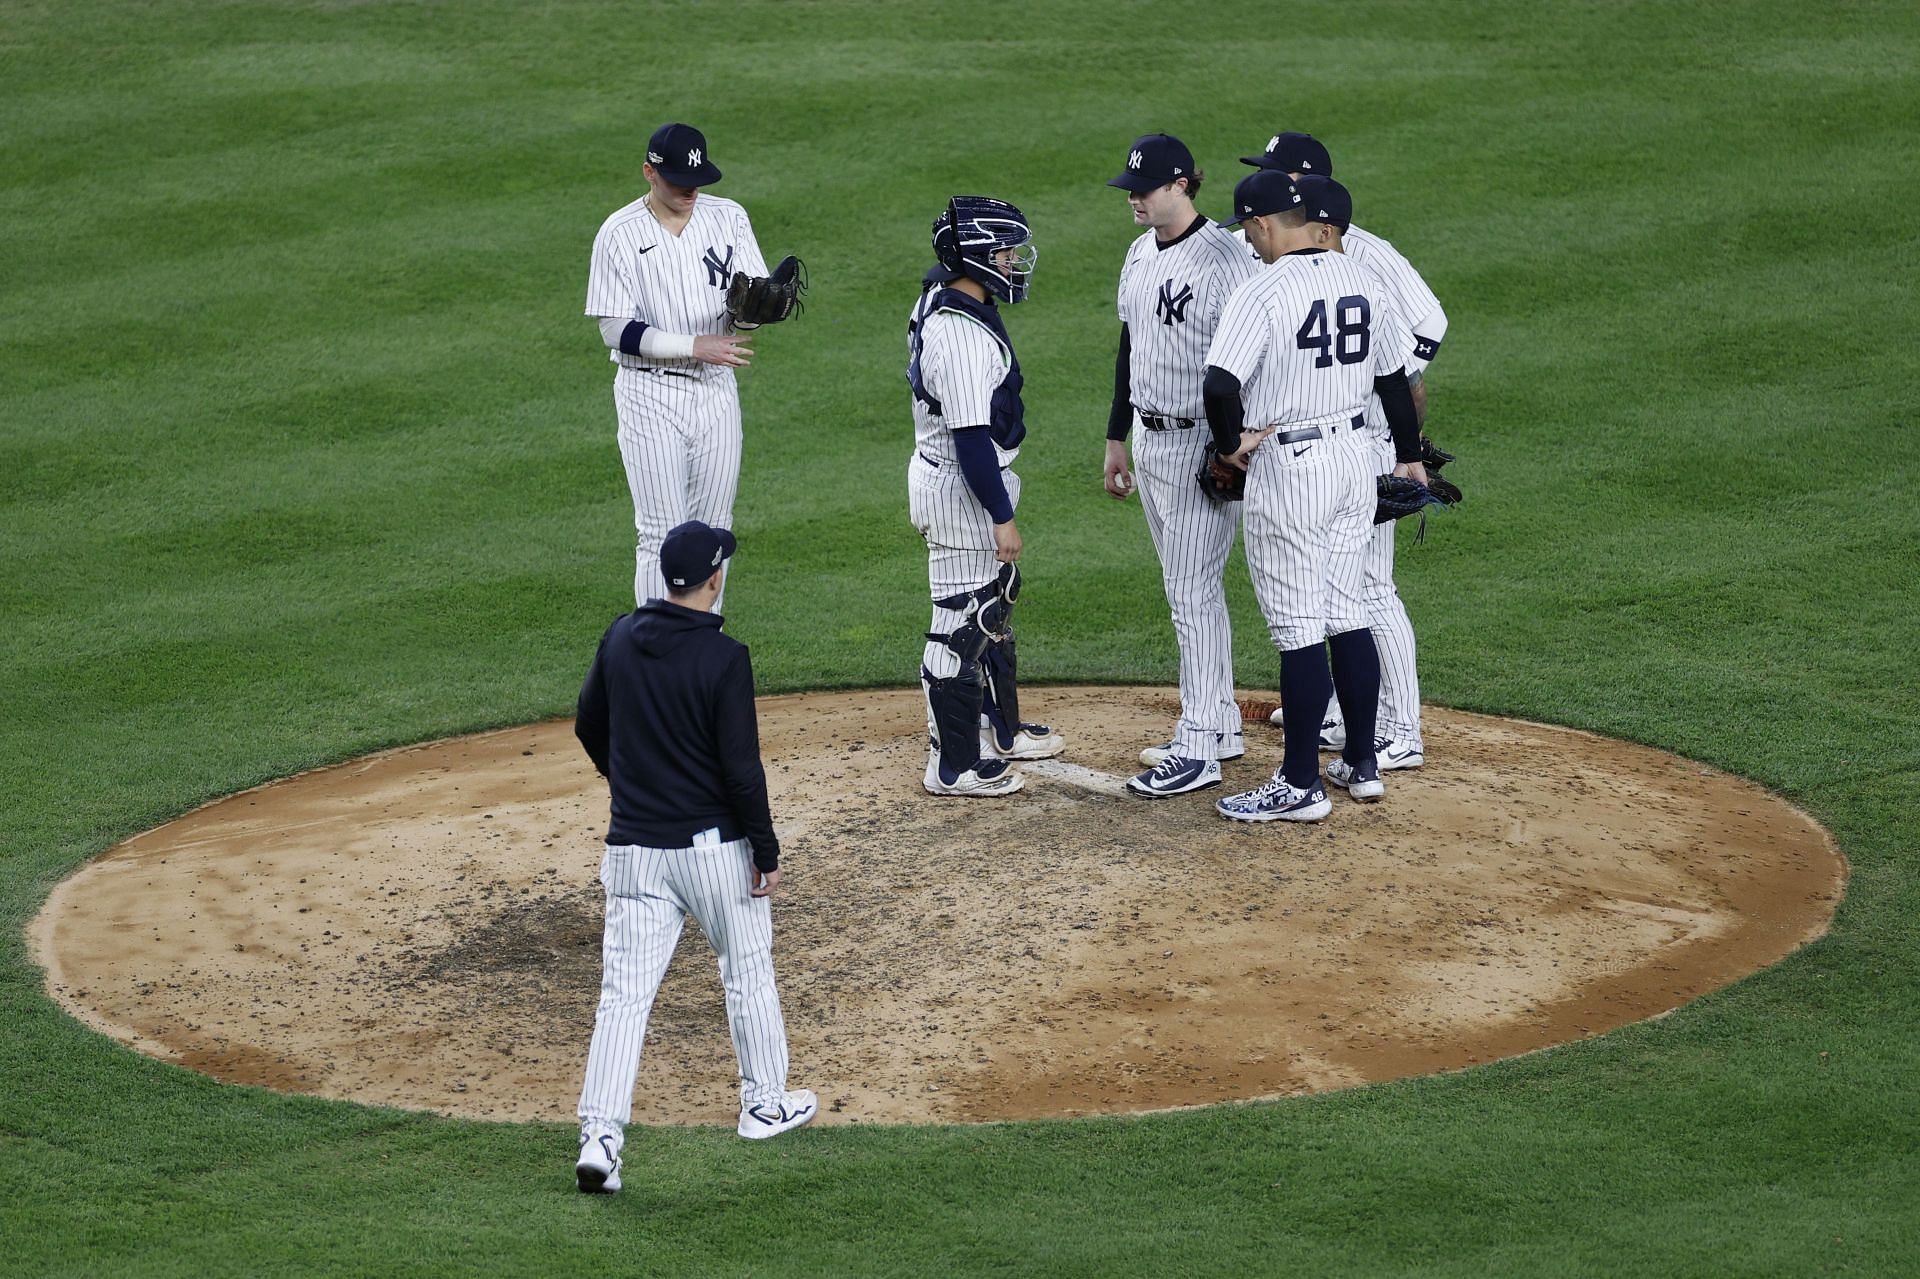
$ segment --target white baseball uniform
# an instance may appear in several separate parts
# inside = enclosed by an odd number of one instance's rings
[[[994,395],[1014,367],[1013,352],[1000,335],[967,314],[955,310],[929,309],[940,290],[928,289],[915,301],[909,322],[919,331],[919,373],[923,387],[941,407],[938,414],[916,394],[912,402],[916,446],[908,465],[909,519],[925,540],[928,552],[930,596],[936,601],[988,585],[998,574],[992,519],[965,480],[953,433],[955,428],[984,427],[993,420]],[[923,651],[923,665],[934,678],[949,679],[960,671],[959,657],[945,642],[928,640]],[[1019,452],[1017,441],[1010,447],[991,439],[1010,504],[1018,506],[1021,484],[1011,467]],[[946,635],[965,622],[966,612],[934,605],[929,631]]]
[[[1143,508],[1157,556],[1179,648],[1180,718],[1174,734],[1174,755],[1209,761],[1241,750],[1242,716],[1234,699],[1231,628],[1222,578],[1240,520],[1238,504],[1212,502],[1195,483],[1209,435],[1202,395],[1207,353],[1229,295],[1258,268],[1228,231],[1202,217],[1184,233],[1163,243],[1151,229],[1133,241],[1122,264],[1117,291],[1117,315],[1127,328],[1129,348],[1128,392],[1133,411],[1132,456]]]
[[[1381,679],[1377,734],[1423,750],[1419,692],[1413,628],[1393,578],[1397,525],[1390,522],[1375,527],[1366,558],[1365,594],[1368,617],[1380,657]],[[1393,297],[1400,315],[1406,319],[1410,342],[1405,363],[1410,373],[1422,372],[1437,353],[1447,328],[1447,317],[1435,295],[1412,265],[1387,241],[1356,226],[1342,234],[1345,255],[1375,271]],[[1374,439],[1376,474],[1390,474],[1395,465],[1394,446],[1378,396],[1368,400],[1368,424]],[[1329,704],[1328,722],[1340,723],[1338,702]]]
[[[664,596],[667,587],[659,567],[659,547],[669,529],[690,519],[730,528],[742,450],[741,419],[734,369],[685,357],[648,356],[614,347],[608,357],[618,366],[614,386],[619,446],[635,511],[636,551],[635,602]],[[765,277],[769,273],[745,211],[736,202],[701,191],[686,226],[675,236],[655,219],[646,195],[609,216],[594,239],[585,314],[620,321],[637,321],[666,335],[724,335],[735,328],[723,302],[734,272]]]
[[[1393,301],[1375,273],[1337,253],[1304,250],[1286,255],[1241,285],[1228,301],[1205,361],[1240,379],[1246,430],[1279,429],[1250,454],[1245,502],[1246,540],[1250,572],[1274,643],[1282,653],[1368,625],[1364,599],[1365,559],[1376,501],[1371,441],[1364,427],[1374,377],[1401,370],[1410,339]]]

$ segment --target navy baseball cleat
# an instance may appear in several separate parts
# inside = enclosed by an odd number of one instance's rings
[[[1278,771],[1258,789],[1226,797],[1216,802],[1216,811],[1222,816],[1236,821],[1259,822],[1279,820],[1304,822],[1321,820],[1330,813],[1332,805],[1318,779],[1305,791],[1292,785]]]
[[[818,1100],[814,1091],[803,1089],[784,1093],[779,1101],[742,1106],[737,1129],[739,1136],[750,1139],[763,1139],[775,1136],[808,1123],[817,1114]]]
[[[1357,765],[1348,763],[1344,758],[1337,758],[1326,763],[1325,776],[1328,781],[1347,790],[1352,799],[1364,802],[1376,801],[1383,797],[1385,789],[1376,760],[1369,760]]]
[[[1166,797],[1191,792],[1220,784],[1222,777],[1219,761],[1189,759],[1169,753],[1154,767],[1129,779],[1126,785],[1131,793],[1148,797]]]
[[[581,1193],[615,1193],[621,1189],[620,1169],[621,1165],[620,1153],[623,1137],[620,1131],[603,1125],[589,1125],[582,1128],[580,1136],[580,1150],[576,1165],[576,1183]]]

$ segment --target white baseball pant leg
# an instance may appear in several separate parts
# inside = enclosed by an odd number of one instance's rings
[[[1214,502],[1199,489],[1197,477],[1209,433],[1203,422],[1188,430],[1149,431],[1136,419],[1133,454],[1141,501],[1156,554],[1162,567],[1163,585],[1178,645],[1181,716],[1174,733],[1175,753],[1189,759],[1218,760],[1229,745],[1238,748],[1245,731],[1234,697],[1231,632],[1223,575],[1238,527],[1238,504]]]
[[[1394,580],[1397,521],[1374,526],[1365,561],[1365,599],[1369,624],[1375,638],[1381,666],[1381,688],[1377,733],[1421,746],[1423,742],[1413,627]],[[1391,439],[1376,439],[1373,446],[1375,475],[1390,474],[1395,464]]]
[[[617,438],[634,507],[636,540],[635,603],[663,597],[667,588],[659,566],[659,549],[668,530],[691,519],[730,529],[742,450],[742,431],[737,385],[732,376],[652,372],[622,367],[616,375],[614,393],[619,426]]]
[[[683,850],[608,845],[600,874],[606,893],[602,988],[578,1111],[579,1120],[626,1125],[631,1117],[632,1098],[650,1010],[689,913],[693,915],[718,958],[741,1083],[742,1106],[779,1100],[784,1093],[789,1061],[785,1029],[773,972],[770,900],[750,896],[751,849],[746,840],[722,842],[710,831],[711,840]]]

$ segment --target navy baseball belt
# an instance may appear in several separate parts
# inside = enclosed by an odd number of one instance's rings
[[[1139,416],[1143,427],[1149,431],[1192,430],[1202,419],[1165,416],[1141,412]]]
[[[939,469],[942,464],[938,461],[929,457],[922,451],[916,449],[915,451],[920,460],[927,464],[930,468]],[[1004,465],[999,468],[1003,472],[1010,468]]]
[[[1344,423],[1337,421],[1326,424],[1324,431],[1320,425],[1285,431],[1278,431],[1270,438],[1274,443],[1282,444],[1321,439],[1328,433],[1336,431],[1344,425],[1356,430],[1360,429],[1364,426],[1365,416],[1364,413],[1355,415]]]

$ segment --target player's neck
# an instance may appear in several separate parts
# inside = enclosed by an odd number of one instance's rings
[[[983,303],[987,302],[988,296],[985,286],[970,277],[964,276],[951,282],[950,287],[965,294],[978,302]]]
[[[1153,230],[1157,241],[1164,243],[1177,239],[1191,230],[1199,215],[1191,201],[1183,201],[1168,218],[1164,223],[1154,226]]]
[[[692,212],[691,206],[683,212],[676,212],[668,207],[666,203],[650,192],[647,201],[649,211],[661,227],[677,237],[683,232],[690,221]]]

